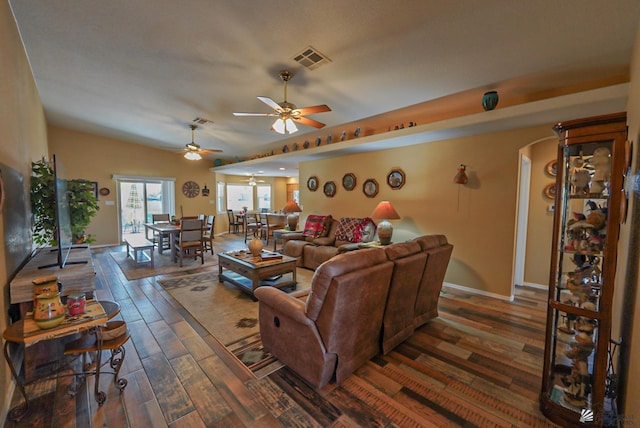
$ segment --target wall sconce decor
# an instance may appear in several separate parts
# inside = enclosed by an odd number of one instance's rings
[[[482,100],[482,105],[485,111],[487,111],[495,109],[497,105],[499,100],[499,96],[497,92],[498,91],[489,91],[484,94]]]
[[[206,184],[205,184],[202,190],[202,196],[205,197],[209,196],[210,192],[210,190],[211,189],[207,188]]]
[[[454,183],[459,184],[467,184],[468,182],[468,177],[466,174],[466,167],[464,164],[460,164],[458,171],[454,178]]]

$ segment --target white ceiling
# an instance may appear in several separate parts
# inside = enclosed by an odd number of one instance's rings
[[[189,126],[197,116],[214,122],[196,130],[195,139],[202,147],[224,150],[207,158],[231,160],[279,150],[283,143],[294,141],[269,130],[273,118],[234,117],[232,112],[267,112],[271,110],[255,96],[266,96],[282,102],[284,87],[277,74],[285,68],[296,73],[288,86],[287,100],[301,107],[327,103],[333,111],[310,116],[328,125],[321,131],[301,125],[295,137],[299,142],[337,130],[369,117],[456,94],[480,94],[494,88],[502,94],[498,109],[485,115],[471,114],[403,130],[397,135],[405,145],[456,134],[463,135],[492,128],[543,123],[624,109],[625,91],[620,86],[537,102],[527,107],[509,105],[509,97],[516,99],[564,87],[617,78],[626,74],[640,14],[640,0],[538,0],[534,1],[478,0],[327,0],[320,2],[300,0],[138,0],[134,1],[74,0],[10,0],[50,124],[174,151],[180,150],[192,138]],[[376,136],[236,165],[242,169],[225,168],[227,173],[266,171],[265,175],[288,175],[271,169],[281,162],[290,168],[306,155],[331,156],[342,151],[384,146]],[[330,58],[331,62],[310,71],[291,59],[310,45]],[[472,99],[478,113],[482,112],[479,99]]]

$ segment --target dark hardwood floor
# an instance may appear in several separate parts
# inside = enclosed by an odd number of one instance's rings
[[[30,396],[34,395],[30,413],[18,423],[7,421],[7,427],[226,427],[420,427],[425,426],[448,427],[520,427],[553,426],[538,411],[544,341],[545,291],[520,287],[513,303],[445,288],[440,299],[440,316],[420,329],[388,355],[374,358],[338,386],[330,385],[319,391],[312,389],[286,367],[259,381],[185,311],[157,282],[158,277],[128,281],[110,256],[111,248],[94,249],[98,298],[118,301],[122,309],[117,318],[127,321],[132,336],[126,345],[126,355],[121,373],[129,383],[122,394],[113,386],[113,376],[102,376],[100,383],[107,396],[106,404],[98,408],[91,392],[85,391],[72,397],[66,393],[71,376],[38,383],[29,387]],[[244,247],[242,235],[215,237],[215,252]],[[86,384],[92,392],[93,377],[88,377]],[[14,393],[14,405],[20,396]],[[190,274],[203,270],[196,267]]]

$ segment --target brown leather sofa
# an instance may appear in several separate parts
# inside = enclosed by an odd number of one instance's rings
[[[264,348],[317,388],[321,388],[334,378],[338,384],[364,363],[379,353],[386,353],[413,334],[415,329],[437,315],[437,301],[453,246],[441,235],[430,235],[417,238],[409,242],[389,245],[385,247],[365,249],[338,254],[317,268],[310,288],[289,294],[271,287],[260,287],[254,292],[259,304],[260,332]]]
[[[314,270],[323,263],[338,254],[358,248],[358,244],[348,240],[343,240],[336,238],[336,234],[340,220],[332,217],[327,233],[319,237],[306,236],[300,232],[293,232],[282,234],[283,248],[284,254],[292,257],[296,257],[298,267],[303,267]],[[375,224],[371,223],[363,230],[362,242],[369,242],[373,240],[375,236]]]

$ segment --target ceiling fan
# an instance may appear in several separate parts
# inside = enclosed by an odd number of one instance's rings
[[[294,104],[287,102],[287,82],[294,76],[291,72],[286,70],[282,70],[279,75],[284,84],[284,101],[279,103],[267,97],[258,96],[257,98],[275,110],[275,113],[232,113],[236,116],[262,116],[277,117],[271,129],[281,134],[290,134],[298,131],[295,122],[317,128],[323,128],[325,124],[304,116],[306,115],[332,111],[327,105],[320,105],[298,108]]]
[[[184,157],[189,160],[199,160],[203,157],[200,155],[213,152],[222,152],[222,150],[212,149],[202,149],[199,145],[194,142],[194,131],[199,127],[192,124],[188,126],[192,129],[192,136],[191,143],[187,143],[182,151],[184,151]]]
[[[256,186],[258,182],[259,183],[263,183],[266,181],[262,180],[256,180],[254,175],[252,174],[249,179],[243,181],[249,182],[247,183],[251,186]]]

